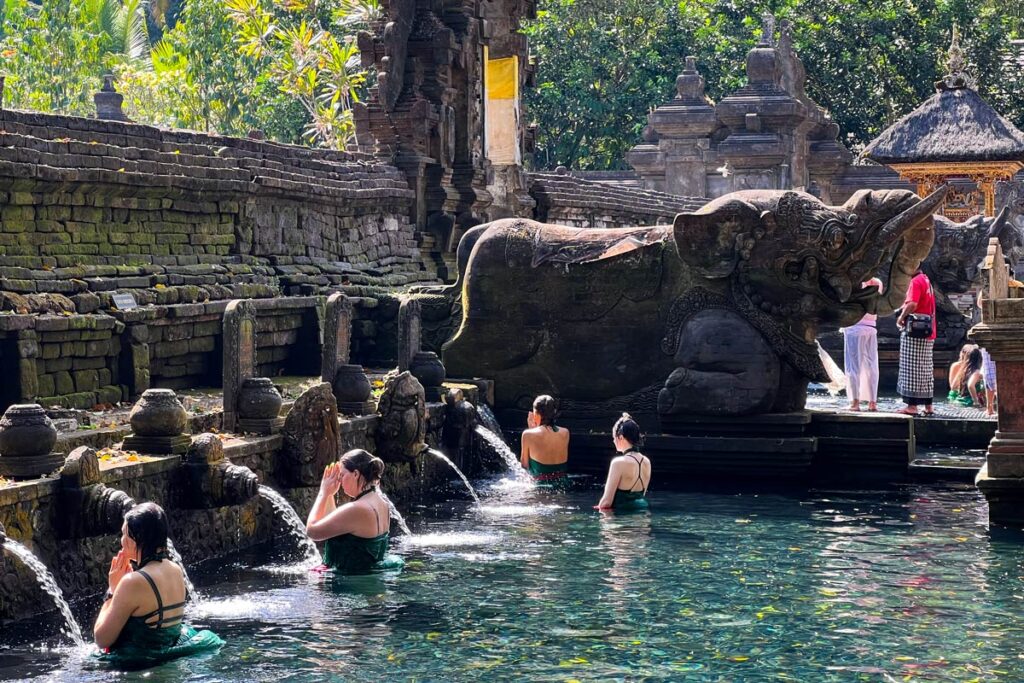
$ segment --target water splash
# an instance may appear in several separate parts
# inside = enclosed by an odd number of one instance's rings
[[[499,436],[504,432],[495,415],[489,406],[485,402],[481,402],[476,407],[478,416],[483,426],[492,433]]]
[[[412,534],[404,518],[391,500],[382,489],[378,485],[377,490],[379,495],[389,507],[391,518],[395,520],[403,534],[411,537]]]
[[[291,536],[298,542],[304,553],[304,564],[315,565],[321,563],[321,558],[315,544],[306,534],[305,525],[289,502],[282,495],[265,485],[260,485],[258,491],[260,497],[269,501],[278,517],[283,521],[288,528]]]
[[[70,636],[77,646],[82,646],[86,644],[80,628],[71,611],[56,580],[44,564],[25,546],[7,537],[3,544],[10,552],[21,560],[27,567],[33,571],[39,584],[47,594],[51,596],[66,622],[67,628],[66,634]]]
[[[516,479],[529,479],[528,473],[522,468],[519,460],[515,454],[500,436],[499,434],[482,425],[477,425],[474,429],[475,434],[481,438],[493,451],[497,453],[505,465],[509,473]]]
[[[186,567],[182,557],[175,547],[171,539],[168,536],[167,543],[167,550],[171,560],[180,566],[182,571],[187,595],[187,601],[195,606],[202,600],[201,596],[194,586],[188,575]]]
[[[435,449],[431,448],[427,450],[430,454],[448,464],[464,483],[467,489],[477,506],[482,505],[479,497],[466,476],[446,455]]]

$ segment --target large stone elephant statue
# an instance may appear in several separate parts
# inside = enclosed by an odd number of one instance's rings
[[[738,415],[802,409],[808,380],[825,379],[814,338],[819,324],[850,325],[868,312],[887,313],[900,304],[908,282],[933,245],[932,214],[944,198],[945,188],[923,200],[909,191],[859,191],[844,206],[828,207],[809,194],[792,191],[743,191],[718,198],[695,212],[677,215],[673,225],[603,230],[547,225],[524,219],[504,219],[472,229],[459,246],[462,323],[443,351],[449,376],[494,378],[497,408],[524,408],[538,394],[553,393],[569,416],[600,416],[619,409],[674,414]],[[859,284],[873,275],[886,281],[885,294]]]

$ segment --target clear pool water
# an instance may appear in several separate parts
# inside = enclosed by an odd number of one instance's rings
[[[235,564],[195,578],[207,601],[191,620],[222,635],[228,644],[216,655],[177,661],[136,675],[89,669],[82,652],[25,644],[36,635],[23,629],[0,636],[0,679],[48,676],[68,680],[193,680],[307,681],[330,680],[393,681],[1019,681],[1024,680],[1024,541],[988,533],[984,500],[972,487],[906,487],[867,491],[818,490],[799,494],[730,494],[653,492],[651,513],[605,516],[590,509],[599,495],[594,482],[583,482],[584,490],[559,493],[532,491],[512,482],[483,488],[484,508],[449,502],[406,512],[416,537],[396,547],[408,560],[402,574],[353,578],[260,569],[268,560],[255,554],[236,558]]]

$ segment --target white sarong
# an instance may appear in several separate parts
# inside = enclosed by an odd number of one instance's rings
[[[841,329],[844,335],[844,363],[847,380],[847,394],[851,401],[866,400],[870,402],[877,402],[877,395],[879,376],[877,333],[876,327],[866,324],[858,324],[853,326]]]

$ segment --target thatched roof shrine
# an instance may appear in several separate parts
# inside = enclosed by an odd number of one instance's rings
[[[913,111],[888,128],[867,146],[862,155],[883,164],[951,162],[971,162],[1024,161],[1024,133],[990,107],[975,90],[967,87],[946,87],[943,80],[939,91]]]
[[[1024,166],[1024,133],[990,107],[978,94],[973,80],[967,72],[956,26],[948,55],[948,75],[936,83],[936,94],[888,128],[867,146],[862,156],[891,167],[904,179],[916,184],[918,193],[924,197],[941,184],[952,181],[955,185],[972,184],[949,195],[956,198],[956,205],[944,205],[943,213],[960,221],[979,211],[994,216],[994,184],[1000,180],[1008,180]]]

